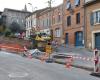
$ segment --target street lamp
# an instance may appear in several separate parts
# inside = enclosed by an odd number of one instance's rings
[[[38,7],[34,7],[34,9],[32,3],[28,3],[32,8],[32,12],[36,10],[37,8]]]
[[[32,8],[32,13],[33,11],[33,7],[32,3],[28,3]]]

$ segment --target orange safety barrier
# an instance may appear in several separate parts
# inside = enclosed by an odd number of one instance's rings
[[[17,44],[6,44],[2,43],[4,44],[0,44],[0,49],[3,49],[8,50],[12,52],[24,52],[24,48]]]

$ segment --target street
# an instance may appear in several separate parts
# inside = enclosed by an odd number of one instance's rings
[[[12,54],[1,51],[0,54],[0,80],[99,80],[100,78],[95,77],[90,75],[91,72],[81,69],[72,67],[73,68],[67,69],[69,68],[65,68],[65,66],[60,64],[52,63],[48,63],[42,62],[39,60],[35,59],[31,59],[25,58],[15,54]]]

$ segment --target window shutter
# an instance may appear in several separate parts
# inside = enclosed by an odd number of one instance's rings
[[[90,23],[92,27],[94,24],[94,13],[91,13],[90,18]]]

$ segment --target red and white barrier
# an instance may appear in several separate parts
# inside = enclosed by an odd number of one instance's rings
[[[73,58],[74,57],[70,56],[66,58],[66,62],[65,67],[67,68],[71,68],[73,62]]]
[[[94,51],[94,66],[95,64],[94,69],[94,73],[99,73],[100,75],[100,65],[99,56],[99,52],[96,48]]]
[[[73,56],[74,59],[79,59],[87,61],[94,61],[94,58],[86,57],[85,57]]]

